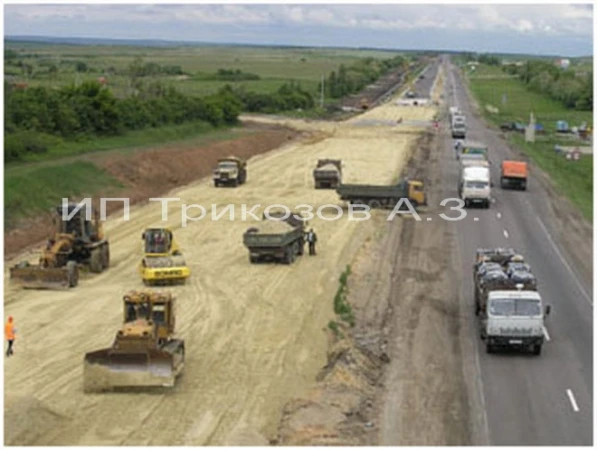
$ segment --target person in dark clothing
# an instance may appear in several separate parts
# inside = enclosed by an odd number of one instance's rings
[[[309,247],[309,255],[316,255],[315,245],[316,245],[317,240],[317,236],[313,230],[312,227],[307,234],[307,240]]]

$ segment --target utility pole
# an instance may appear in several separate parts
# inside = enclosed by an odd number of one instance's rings
[[[321,78],[321,86],[320,103],[320,107],[323,108],[324,104],[324,75],[322,75]]]

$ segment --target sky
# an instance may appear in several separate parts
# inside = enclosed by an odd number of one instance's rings
[[[593,54],[593,8],[592,4],[399,4],[177,4],[4,4],[4,36],[37,36],[167,40],[278,45],[361,47],[424,50],[463,50],[476,52],[542,54],[568,56],[587,56]]]

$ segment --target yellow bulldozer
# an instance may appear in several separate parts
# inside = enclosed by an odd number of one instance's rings
[[[56,207],[54,221],[54,234],[48,241],[46,247],[42,249],[38,265],[31,264],[27,261],[21,262],[10,268],[10,281],[25,288],[52,289],[72,288],[77,286],[79,278],[79,266],[87,266],[92,273],[101,273],[109,267],[110,262],[109,243],[105,238],[97,210],[83,206],[77,211],[78,205],[70,203]]]
[[[132,291],[123,296],[124,322],[122,328],[118,331],[111,347],[87,353],[84,358],[84,392],[99,392],[124,388],[147,387],[173,387],[184,366],[185,352],[184,340],[173,338],[175,325],[175,298],[171,293],[147,291]]]
[[[187,266],[177,243],[174,239],[172,231],[167,228],[148,228],[143,232],[142,237],[144,249],[144,256],[139,266],[139,271],[145,285],[185,283],[190,274],[190,270]]]

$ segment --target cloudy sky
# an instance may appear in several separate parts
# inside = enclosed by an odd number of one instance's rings
[[[405,49],[468,50],[480,52],[530,53],[575,56],[593,54],[593,9],[591,4],[535,4],[531,5],[459,4],[387,4],[380,4],[162,4],[121,4],[5,5],[4,14],[5,36],[28,35],[64,37],[87,37],[177,40],[210,42],[330,46],[354,46]]]

